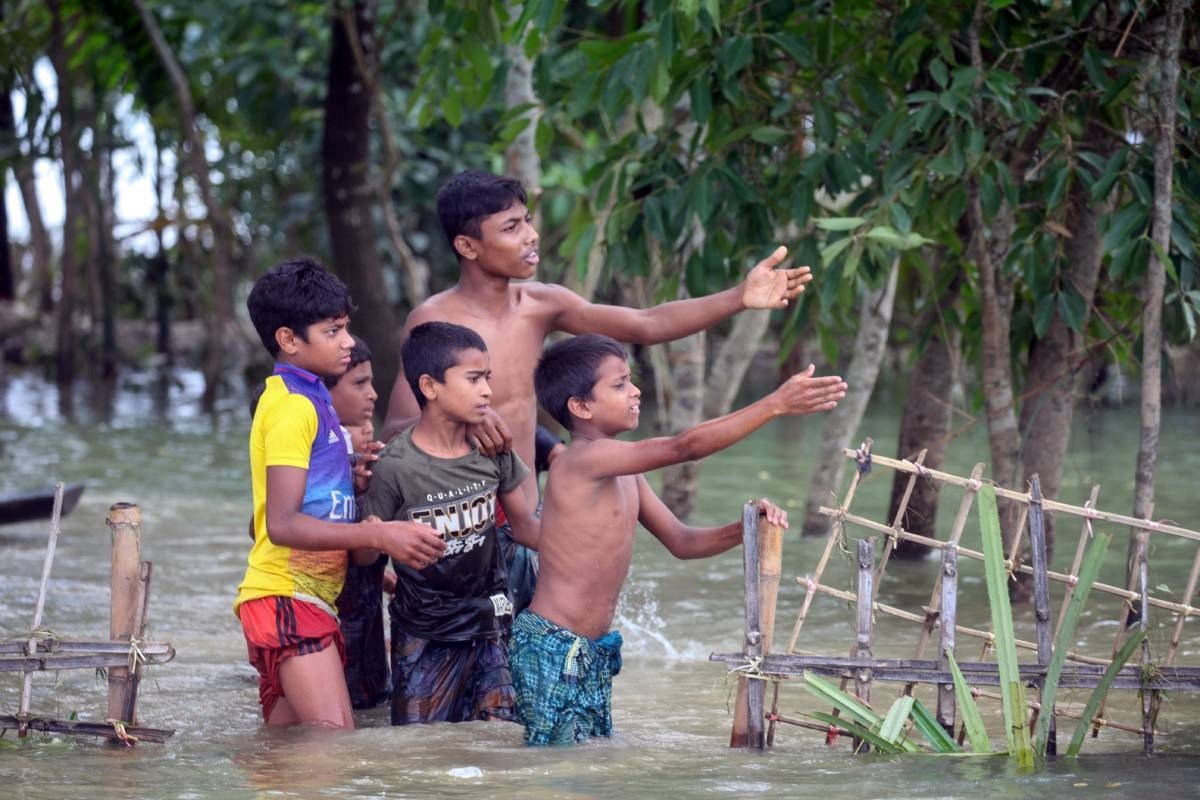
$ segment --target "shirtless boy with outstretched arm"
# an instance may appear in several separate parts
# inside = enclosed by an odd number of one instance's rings
[[[538,399],[545,410],[572,433],[570,446],[550,465],[545,494],[539,548],[541,571],[532,604],[514,621],[510,660],[526,744],[560,744],[611,734],[611,677],[620,670],[620,633],[609,630],[630,565],[636,524],[640,523],[679,559],[703,558],[731,549],[742,541],[741,522],[706,528],[683,525],[655,494],[642,473],[674,464],[699,459],[732,445],[776,417],[831,410],[845,394],[846,384],[838,377],[813,377],[813,367],[793,376],[767,396],[739,410],[672,436],[626,442],[614,437],[637,427],[640,409],[640,391],[632,382],[624,347],[608,337],[587,334],[554,344],[543,356],[534,375]],[[770,522],[786,527],[786,513],[763,498],[758,507]]]
[[[563,286],[524,280],[534,277],[539,261],[539,234],[533,226],[523,186],[515,179],[469,170],[451,178],[438,192],[437,207],[443,230],[458,258],[460,273],[457,285],[424,301],[408,315],[401,337],[402,341],[419,324],[432,321],[451,322],[471,328],[484,339],[492,360],[492,408],[484,422],[470,431],[485,453],[512,448],[524,464],[535,464],[536,403],[531,377],[547,336],[551,331],[606,334],[626,343],[653,344],[674,340],[707,329],[742,310],[782,308],[799,295],[812,277],[810,268],[777,269],[788,253],[782,246],[751,269],[740,285],[706,297],[665,303],[648,309],[635,309],[591,303]],[[386,441],[413,423],[421,412],[400,365],[390,397],[382,438]],[[537,504],[537,478],[531,474],[521,486],[532,507]],[[517,611],[524,607],[520,586],[512,586]]]

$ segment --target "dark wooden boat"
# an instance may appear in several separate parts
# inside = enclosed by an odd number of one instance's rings
[[[16,494],[0,495],[0,524],[18,523],[41,519],[48,519],[52,516],[55,496],[55,487],[51,487],[35,491]],[[61,513],[63,517],[71,512],[77,503],[85,485],[81,483],[65,485]]]

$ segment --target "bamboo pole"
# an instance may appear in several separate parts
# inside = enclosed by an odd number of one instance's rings
[[[1085,518],[1082,525],[1071,567],[1069,573],[1058,619],[1055,626],[1055,636],[1062,625],[1075,587],[1075,583],[1072,579],[1077,578],[1088,543],[1092,535],[1092,527],[1090,518]],[[1100,489],[1099,485],[1093,485],[1088,500],[1085,504],[1084,509],[1091,509],[1095,507]],[[1200,549],[1197,556],[1200,557]]]
[[[31,634],[26,646],[26,655],[33,656],[37,650],[37,632],[42,623],[49,578],[55,554],[57,539],[60,532],[61,514],[64,490],[64,482],[57,482],[56,487],[47,546],[31,630]],[[29,713],[32,696],[32,672],[25,671],[23,675],[18,717],[21,721],[18,725],[18,738],[23,738],[28,735],[29,725],[23,721]]]
[[[1173,665],[1182,636],[1184,625],[1188,615],[1178,613],[1164,661],[1165,665],[1169,666]],[[1197,584],[1200,579],[1200,548],[1198,548],[1194,558],[1183,596],[1185,604],[1190,605],[1197,588]],[[1156,696],[1152,715],[1151,726],[1155,725],[1161,702],[1161,696]]]
[[[781,571],[783,529],[756,516],[754,525],[758,547],[758,590],[760,601],[760,621],[762,637],[761,655],[769,654],[772,645],[775,616]],[[734,719],[729,747],[750,747],[748,720],[752,711],[748,684],[763,682],[739,676],[734,705]],[[769,747],[773,740],[774,722],[778,712],[773,707],[765,744]],[[744,510],[744,542],[746,535]]]
[[[758,509],[750,502],[743,505],[743,551],[744,573],[744,613],[745,631],[742,656],[749,662],[756,665],[762,654],[761,616],[759,576]],[[763,684],[758,680],[748,681],[744,696],[739,691],[735,708],[734,726],[731,734],[730,747],[763,747],[763,716],[762,712]]]
[[[957,587],[957,556],[955,548],[944,548],[942,555],[941,608],[939,623],[939,648],[938,667],[943,671],[949,671],[949,660],[947,654],[955,651],[956,643]],[[938,683],[936,716],[939,724],[953,736],[956,722],[956,708],[955,689],[952,683]]]
[[[968,515],[976,494],[981,485],[979,479],[982,474],[984,466],[981,462],[975,464],[972,470],[970,480],[962,484],[965,490],[948,539],[944,546],[957,549],[963,533]],[[941,597],[940,587],[941,577],[940,572],[936,578],[929,603],[925,611],[924,623],[916,649],[916,657],[921,657],[930,638],[938,616]],[[910,694],[912,689],[911,685],[905,687],[905,693]],[[937,472],[926,469],[926,472],[933,474]]]
[[[1049,586],[1047,578],[1047,558],[1043,510],[1039,476],[1034,474],[1031,480],[1029,512],[1028,516],[1034,588],[1034,605],[1037,643],[1038,664],[1044,668],[1048,665],[1052,657],[1052,642],[1049,618],[1050,614]],[[1044,752],[1051,756],[1057,754],[1055,718],[1051,713]],[[1045,680],[1036,681],[1037,694],[1041,696]]]
[[[845,521],[859,526],[871,531],[887,534],[891,532],[891,528],[881,523],[856,515],[825,507],[820,507],[820,513],[833,517],[840,517]],[[1092,591],[1111,595],[1131,603],[1140,601],[1140,594],[1131,587],[1126,589],[1097,581],[1093,586]],[[1173,613],[1181,613],[1193,616],[1200,614],[1200,610],[1189,605],[1150,597],[1147,601],[1151,607],[1160,608]],[[946,549],[948,543],[902,530],[899,535],[901,538],[924,544],[939,550]],[[1077,576],[1047,569],[1047,579],[1070,585],[1077,580]],[[984,560],[982,552],[959,545],[957,549],[959,555],[980,561]],[[1032,575],[1032,566],[1023,565],[1013,568],[1012,562],[1005,560],[1006,568],[1013,571]]]
[[[857,550],[858,581],[857,586],[857,628],[855,658],[873,658],[873,634],[874,562],[874,539],[865,538],[858,541]],[[870,704],[872,678],[870,667],[863,667],[855,670],[855,695],[865,703]],[[865,742],[855,739],[855,752],[867,752],[870,746]]]
[[[1148,594],[1148,558],[1146,543],[1139,538],[1138,561],[1138,572],[1141,589],[1141,599],[1139,625],[1142,634],[1141,647],[1141,658],[1142,676],[1148,675],[1152,666],[1149,639],[1147,635],[1149,607],[1147,602]],[[1153,755],[1154,746],[1153,710],[1158,691],[1145,686],[1140,693],[1141,697],[1143,724],[1143,752],[1145,756]]]
[[[902,497],[892,521],[892,534],[887,537],[879,563],[876,571],[875,582],[878,587],[882,582],[883,576],[896,543],[900,538],[898,534],[903,530],[902,522],[916,482],[919,476],[916,472],[909,476]],[[922,466],[928,450],[924,448],[919,451],[914,463],[918,466]]]
[[[111,506],[107,522],[111,531],[112,545],[110,619],[110,638],[115,641],[132,642],[138,633],[137,622],[140,595],[141,571],[140,550],[141,520],[139,506],[129,503],[117,503]],[[123,716],[133,707],[136,701],[136,681],[128,666],[110,668],[108,672],[108,718],[134,724],[137,720]]]
[[[1200,532],[1167,523],[1162,523],[1120,514],[1075,506],[1045,498],[1042,505],[1046,511],[1063,513],[1069,515],[1108,522],[1154,533],[1165,533],[1200,542]],[[970,487],[973,479],[964,478],[948,473],[921,467],[921,475],[962,487]],[[912,473],[918,472],[918,467],[910,461],[893,459],[883,456],[873,455],[874,464],[890,467],[903,472]],[[1028,494],[996,486],[996,496],[1028,504]],[[844,453],[849,457],[855,457],[856,451],[845,448]]]

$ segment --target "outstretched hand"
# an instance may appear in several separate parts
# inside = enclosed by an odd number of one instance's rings
[[[839,376],[813,377],[815,367],[811,363],[805,371],[794,375],[781,385],[772,395],[781,404],[780,413],[792,415],[797,415],[832,410],[846,394],[847,385]]]
[[[766,498],[760,498],[756,502],[760,516],[764,517],[768,523],[785,529],[788,528],[788,523],[787,512]]]
[[[743,283],[742,300],[744,307],[752,309],[771,309],[787,307],[789,301],[800,295],[808,282],[812,280],[812,270],[806,266],[789,269],[777,269],[787,256],[787,247],[779,246],[767,257],[754,266],[747,275]]]

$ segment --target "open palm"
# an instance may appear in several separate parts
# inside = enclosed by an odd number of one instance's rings
[[[803,292],[806,284],[812,279],[811,269],[807,266],[790,269],[776,269],[787,256],[787,247],[780,246],[769,256],[758,263],[749,271],[743,284],[742,301],[745,308],[762,309],[784,308],[793,299]]]

